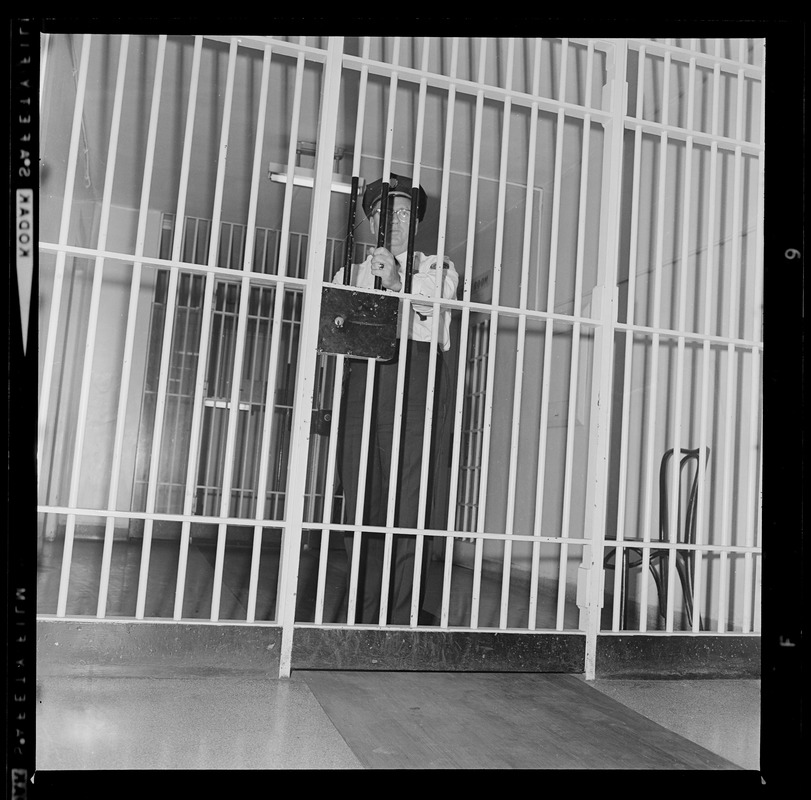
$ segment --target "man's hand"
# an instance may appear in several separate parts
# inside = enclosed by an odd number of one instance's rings
[[[390,251],[382,247],[378,247],[373,251],[371,259],[372,275],[381,279],[382,285],[386,289],[397,292],[401,291],[402,285],[399,274],[399,267],[397,261]]]

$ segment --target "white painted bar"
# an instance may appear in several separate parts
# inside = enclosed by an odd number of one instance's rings
[[[342,401],[342,387],[345,364],[345,356],[336,354],[333,384],[332,415],[326,474],[325,500],[323,515],[323,522],[326,526],[331,520],[332,510],[332,496],[334,491],[339,433],[339,421],[341,417]],[[358,106],[356,119],[352,175],[360,177],[362,146],[363,138],[363,123],[365,119],[366,97],[368,82],[368,67],[364,66],[359,76]],[[323,608],[330,537],[330,530],[325,527],[322,534],[320,550],[315,617],[316,624],[323,622]],[[363,41],[363,50],[364,58],[368,59],[370,41],[366,36]],[[355,548],[356,550],[358,537],[355,537]],[[344,245],[350,246],[348,240]]]
[[[65,265],[65,252],[59,252],[56,258],[54,279],[43,363],[42,381],[39,400],[37,456],[37,474],[39,480],[50,401],[56,343],[58,333]],[[87,33],[82,39],[82,48],[78,73],[76,80],[76,96],[67,159],[66,180],[58,240],[60,245],[66,245],[68,241],[80,137],[82,132],[83,111],[87,80],[89,59],[92,37]],[[65,550],[69,561],[71,551]]]
[[[490,311],[490,336],[488,346],[488,355],[483,434],[483,444],[481,460],[480,497],[478,507],[476,531],[484,529],[486,515],[493,405],[495,385],[494,385],[497,348],[499,314],[494,310]],[[493,271],[492,305],[497,307],[500,294],[506,196],[506,182],[509,147],[511,103],[509,95],[504,102],[501,136],[500,172],[496,214],[496,232]],[[476,545],[471,614],[471,627],[477,627],[481,589],[482,551],[482,541],[477,539]],[[514,39],[510,39],[507,64],[508,81],[512,81],[512,74],[514,47]]]
[[[428,374],[418,510],[417,529],[425,529],[427,479],[431,457],[431,437],[437,351],[437,336],[441,307],[434,306],[431,347]],[[439,207],[439,242],[437,254],[437,263],[442,264],[444,248],[444,232],[447,218],[448,190],[455,96],[455,92],[449,92],[446,119],[446,134],[442,173],[443,177]],[[420,181],[427,87],[427,81],[424,77],[420,82],[418,101],[412,181],[413,186],[420,186]],[[410,624],[413,628],[417,625],[420,608],[420,592],[424,544],[424,537],[416,535],[411,599]],[[402,308],[403,328],[401,334],[401,349],[407,336],[407,322],[410,318],[410,302],[405,298]],[[423,37],[422,71],[427,72],[430,50],[428,37]],[[398,368],[398,405],[402,404],[400,382],[404,380],[405,359],[401,359]],[[400,409],[395,417],[395,442],[400,443]],[[441,270],[437,269],[437,275],[442,277],[436,283],[437,294],[441,297],[444,278]],[[394,479],[397,475],[396,463],[400,459],[393,458],[391,473]],[[388,499],[393,512],[394,494]],[[452,70],[455,69],[456,50],[454,49]],[[391,481],[390,490],[395,486],[395,480]],[[397,454],[399,448],[394,448],[393,456]]]
[[[556,622],[556,630],[562,630],[564,626],[565,599],[567,584],[566,575],[569,550],[567,540],[570,534],[571,507],[575,414],[577,395],[578,369],[580,354],[580,325],[576,321],[572,327],[572,347],[570,359],[570,380],[568,396],[567,430],[566,437],[566,453],[564,465],[563,500]],[[575,265],[575,283],[573,303],[573,309],[581,313],[582,301],[583,267],[589,168],[589,150],[591,126],[591,116],[587,114],[583,120],[583,139],[581,153],[581,168],[578,204],[577,241]],[[588,50],[586,84],[586,95],[590,96],[592,83],[591,68],[593,61],[593,47]]]
[[[479,90],[476,97],[474,120],[470,183],[470,195],[468,209],[467,245],[462,279],[463,291],[463,304],[461,316],[459,348],[451,460],[449,500],[447,523],[448,532],[456,529],[456,505],[458,501],[459,466],[462,436],[465,382],[467,366],[470,315],[471,279],[476,226],[482,131],[482,119],[484,92]],[[444,628],[448,626],[454,538],[447,537],[446,542],[440,627]],[[486,67],[487,41],[483,38],[479,52],[478,69],[479,83],[483,82]]]
[[[365,485],[368,479],[368,451],[373,421],[372,412],[377,361],[373,359],[367,359],[367,381],[364,405],[364,419],[359,470],[359,481],[356,512],[356,524],[362,527],[365,502]],[[381,179],[388,183],[390,178],[396,110],[396,98],[398,83],[398,72],[396,68],[399,61],[401,38],[394,36],[392,62],[395,68],[390,75],[383,163]],[[385,536],[381,581],[379,623],[384,626],[388,611],[388,597],[393,540],[391,535]],[[353,538],[352,561],[352,577],[350,581],[350,592],[349,605],[355,608],[360,554],[364,534],[356,531]],[[398,370],[398,394],[395,404],[395,429],[397,429],[402,411],[402,358]],[[392,461],[397,462],[399,458],[399,439],[394,437],[392,445]],[[395,479],[391,479],[389,492],[394,493]],[[400,353],[404,352],[405,343],[401,336]],[[347,622],[354,621],[354,612],[351,616],[348,611]],[[379,218],[378,225],[385,225],[385,221]],[[393,502],[390,494],[389,509]]]
[[[154,161],[156,136],[167,39],[165,35],[159,37],[151,101],[137,232],[127,316],[127,320],[113,449],[112,466],[107,505],[109,510],[116,510],[123,450],[124,424],[128,399],[135,331],[137,320],[137,308],[141,277],[141,263],[137,258],[143,255]],[[105,617],[113,542],[114,517],[107,517],[102,558],[101,576],[97,609],[97,618]]]
[[[584,548],[581,563],[586,569],[586,597],[585,620],[581,609],[581,629],[585,628],[584,674],[588,681],[596,676],[597,641],[602,625],[602,610],[604,606],[605,546],[608,525],[607,502],[610,463],[612,400],[616,356],[615,325],[618,317],[620,241],[625,142],[625,129],[621,122],[629,113],[627,91],[627,42],[618,40],[613,51],[608,56],[607,82],[603,89],[602,105],[608,104],[614,113],[614,121],[605,128],[601,184],[601,231],[599,246],[603,257],[598,260],[596,284],[592,293],[592,314],[604,323],[595,330],[590,399],[588,480],[584,520],[584,535],[591,539],[592,544]]]
[[[150,463],[146,507],[148,514],[145,520],[136,604],[136,619],[142,619],[144,614],[153,518],[158,468],[162,435],[164,411],[170,358],[178,277],[178,267],[171,267],[169,278],[160,362],[160,367]],[[180,261],[183,234],[178,235],[178,227],[184,219],[190,167],[191,149],[199,79],[202,37],[195,37],[195,42],[190,82],[179,186],[177,210],[175,216],[175,235],[173,241],[173,261]]]
[[[630,424],[631,378],[633,371],[633,324],[635,320],[635,296],[638,252],[640,185],[642,151],[642,126],[637,124],[635,128],[629,248],[629,259],[626,319],[630,326],[625,331],[624,369],[622,396],[621,428],[616,541],[624,541],[627,495],[628,461],[628,444]],[[612,619],[612,631],[621,630],[621,603],[624,578],[622,563],[623,549],[615,550]],[[644,98],[645,47],[639,49],[635,116],[641,118]]]
[[[405,369],[411,302],[406,296],[402,301],[400,311],[400,329],[398,346],[398,368],[395,390],[395,406],[393,412],[392,454],[390,462],[389,495],[387,499],[387,526],[394,526],[394,511],[397,498],[398,485],[400,444],[402,440],[402,421],[405,381]],[[395,71],[390,77],[383,173],[387,182],[390,175],[396,114],[396,93],[400,74]],[[393,551],[393,534],[385,534],[381,582],[381,592],[378,623],[385,626],[387,620],[389,588],[391,579],[391,562]],[[418,185],[424,125],[425,103],[425,85],[421,81],[418,103],[415,143],[414,170],[411,178],[414,185]],[[392,62],[395,67],[399,65],[400,37],[395,37]],[[377,225],[385,224],[381,216]],[[415,555],[415,565],[421,562]],[[427,59],[427,48],[422,55]],[[418,539],[420,546],[423,540]]]
[[[566,453],[564,465],[563,499],[557,604],[556,629],[563,630],[564,622],[566,583],[566,571],[568,556],[568,544],[571,507],[575,414],[577,395],[578,369],[580,354],[580,325],[576,321],[572,327],[572,346],[570,362],[566,443]],[[582,281],[589,167],[590,116],[584,117],[579,200],[577,246],[575,269],[574,309],[580,309],[582,304]]]
[[[762,449],[760,445],[760,427],[762,423],[762,412],[760,400],[761,373],[760,352],[753,349],[749,395],[752,400],[749,423],[749,448],[750,452],[749,469],[746,496],[750,498],[758,497],[757,504],[749,503],[746,518],[746,545],[755,544],[756,534],[760,532],[759,521],[761,502],[758,463],[762,463]],[[763,262],[763,237],[765,157],[761,156],[758,162],[758,186],[756,220],[756,234],[757,238],[754,273],[755,286],[753,292],[752,307],[750,311],[752,326],[751,337],[759,337],[762,317],[761,307],[763,274],[759,267]],[[751,632],[753,604],[750,599],[753,593],[753,568],[757,570],[757,564],[753,565],[751,555],[747,554],[744,558],[745,567],[743,633]],[[765,88],[761,85],[760,122],[761,136],[765,122]],[[759,456],[757,463],[753,455],[756,451]]]
[[[733,460],[734,447],[732,439],[734,427],[737,380],[737,356],[733,347],[728,346],[725,397],[724,442],[722,462],[721,517],[721,541],[729,544],[732,535],[731,528],[734,465]],[[741,216],[742,212],[741,191],[742,154],[739,148],[735,153],[732,196],[732,252],[730,262],[732,288],[728,295],[729,333],[735,334],[738,322],[738,287],[741,276],[739,263],[741,234],[745,228]],[[721,588],[719,592],[717,614],[717,629],[719,633],[726,632],[728,564],[727,556],[722,553],[720,561],[719,580]],[[738,101],[736,126],[739,134],[743,126],[743,78],[739,75],[738,90]],[[740,223],[740,233],[734,233]]]
[[[155,521],[181,522],[187,520],[209,525],[216,525],[222,521],[230,525],[245,525],[246,520],[241,517],[230,517],[224,520],[220,516],[186,515],[180,513],[144,512],[116,511],[116,518],[131,520],[135,519],[144,520],[149,516]],[[40,513],[63,514],[74,513],[78,516],[85,516],[106,518],[110,513],[107,509],[75,508],[55,506],[37,506],[36,510]],[[681,546],[686,550],[738,553],[759,553],[759,546],[702,544]],[[309,529],[318,530],[328,527],[335,530],[352,532],[356,527],[352,524],[320,523],[315,521],[306,523]],[[643,543],[628,540],[620,546],[659,549],[675,549],[675,545],[660,544],[656,542]],[[504,537],[503,532],[484,531],[482,532],[469,532],[469,538],[489,539],[503,541]],[[368,525],[363,530],[378,533],[396,532],[385,526],[374,526]],[[513,534],[513,541],[534,542],[538,540],[534,535]],[[255,524],[268,528],[281,528],[281,522],[274,520],[265,520]],[[591,543],[590,539],[578,537],[569,537],[568,544],[587,545]],[[444,529],[426,529],[423,535],[442,536],[448,532]],[[539,541],[558,545],[561,539],[556,536],[542,536]],[[459,532],[464,534],[468,539],[468,532]]]
[[[318,138],[319,146],[316,155],[311,223],[308,234],[310,243],[306,275],[307,282],[302,310],[298,365],[291,433],[290,461],[287,487],[286,522],[280,566],[279,594],[280,598],[278,615],[282,628],[279,677],[290,676],[302,531],[303,512],[315,376],[316,350],[329,216],[330,194],[341,81],[341,55],[344,38],[336,37],[329,40],[328,59],[322,74]]]
[[[268,478],[270,470],[270,443],[273,430],[276,383],[282,332],[282,324],[272,325],[270,348],[268,358],[268,377],[265,390],[264,411],[261,438],[260,461],[257,479],[256,500],[254,512],[254,533],[249,588],[248,621],[255,619],[255,609],[258,590],[258,580],[265,515],[265,510]],[[285,289],[285,283],[280,283],[276,289],[274,299],[273,320],[281,320],[283,316]],[[277,599],[277,620],[278,618],[278,597]]]
[[[655,452],[656,411],[659,371],[658,367],[659,349],[659,336],[654,333],[651,344],[651,369],[646,469],[646,484],[643,541],[650,542],[652,527],[652,509],[656,483],[655,479],[659,458]],[[664,223],[665,195],[667,171],[667,146],[668,136],[663,127],[660,142],[660,153],[658,179],[658,213],[656,225],[656,240],[653,312],[653,326],[659,326],[662,286]],[[648,606],[650,551],[644,547],[640,584],[640,631],[647,631],[646,610]],[[670,53],[665,51],[662,98],[669,98],[670,70]],[[667,124],[669,106],[665,101],[662,108],[662,126]]]
[[[296,76],[293,94],[293,104],[291,114],[291,129],[288,149],[286,181],[283,205],[279,251],[278,275],[287,275],[290,232],[290,221],[292,210],[292,189],[295,170],[297,139],[301,107],[305,61],[303,52],[299,52],[296,59]]]
[[[540,542],[545,493],[546,452],[549,412],[549,401],[551,386],[551,367],[554,330],[551,318],[547,317],[545,329],[543,367],[541,387],[541,410],[539,436],[534,535]],[[547,312],[551,313],[555,306],[561,208],[561,196],[564,130],[566,117],[564,107],[559,107],[557,114],[552,209],[551,236],[547,293]],[[529,628],[534,630],[537,620],[537,589],[540,553],[537,543],[533,543],[529,616]],[[558,100],[564,100],[568,69],[567,51],[569,41],[562,38]]]
[[[189,450],[186,471],[186,484],[183,504],[184,514],[191,515],[197,487],[197,466],[202,418],[204,412],[203,397],[206,372],[206,365],[210,334],[213,282],[206,276],[198,355],[189,439]],[[173,618],[177,620],[182,619],[182,613],[190,536],[190,520],[184,519],[181,529]],[[175,258],[179,259],[182,254],[182,245],[185,229],[185,214],[175,216],[173,248]],[[192,75],[198,74],[202,48],[202,41],[198,41],[195,48]],[[195,107],[191,104],[196,102],[196,85],[193,81],[189,100],[191,116]],[[187,137],[187,143],[184,147],[184,154],[191,141]],[[194,241],[195,248],[199,237],[195,234]],[[183,192],[185,187],[181,184]]]
[[[271,339],[268,357],[268,374],[265,391],[263,424],[261,436],[260,457],[254,513],[255,523],[252,550],[247,617],[250,622],[255,619],[261,549],[264,528],[261,523],[264,519],[268,479],[270,470],[270,443],[273,430],[276,381],[281,343],[286,284],[283,279],[275,288],[272,318],[275,322],[271,327]],[[294,109],[300,106],[301,61],[297,59],[297,72],[294,93]],[[287,246],[280,249],[277,272],[279,276],[285,276],[287,269]],[[262,85],[267,86],[266,73],[270,70],[271,50],[267,45],[264,55]],[[296,138],[291,132],[291,147],[288,153],[288,169],[295,155],[292,144]],[[266,112],[267,98],[257,122],[257,136]],[[255,156],[257,160],[261,158],[261,146],[257,140]],[[286,196],[292,191],[289,179],[286,188]],[[256,273],[252,273],[251,284],[256,286]],[[276,615],[279,619],[279,604],[277,591]],[[295,110],[292,119],[297,121],[299,114]],[[269,92],[266,87],[263,91],[263,97]]]
[[[523,315],[519,317],[517,338],[512,419],[509,472],[507,495],[508,501],[505,526],[506,539],[504,545],[504,555],[502,573],[502,593],[499,628],[507,629],[509,603],[512,545],[510,534],[514,533],[518,467],[518,453],[520,438],[521,407],[523,394],[524,352],[527,316]],[[537,141],[538,104],[534,103],[530,109],[529,145],[527,161],[523,247],[522,252],[519,309],[524,312],[528,306],[529,262],[531,249],[534,189]],[[536,39],[533,71],[532,94],[537,95],[539,91],[540,77],[541,42]],[[531,585],[531,591],[537,592],[534,581]]]
[[[479,91],[483,92],[484,97],[497,103],[503,103],[509,100],[512,105],[528,107],[537,101],[541,110],[555,112],[561,107],[571,118],[581,118],[588,112],[584,106],[556,98],[534,97],[530,93],[500,87],[490,84],[456,78],[452,80],[448,77],[435,73],[430,73],[426,77],[429,86],[442,90],[447,90],[452,82],[459,94],[477,95]],[[383,77],[390,76],[395,70],[403,80],[418,82],[422,76],[419,70],[406,67],[395,67],[379,62],[372,62],[368,65],[370,72]],[[344,66],[348,68],[360,69],[364,64],[359,57],[346,55]],[[608,113],[597,110],[589,110],[595,121],[607,121],[609,117]],[[567,43],[577,41],[573,39],[562,39]],[[482,43],[487,40],[483,38],[476,41]]]
[[[243,275],[240,300],[240,314],[238,319],[236,349],[233,365],[234,372],[231,387],[232,394],[229,415],[220,501],[220,517],[229,516],[234,442],[236,431],[236,419],[239,412],[239,393],[241,389],[241,372],[249,294],[248,279]],[[220,224],[222,216],[222,205],[234,88],[234,81],[239,40],[233,38],[229,48],[218,162],[208,259],[210,265],[217,265],[220,236]],[[219,608],[221,596],[227,528],[224,523],[220,523],[218,530],[211,608],[211,620],[219,620]],[[198,370],[205,371],[207,359],[202,356],[204,345],[202,341],[198,361]],[[211,312],[207,305],[203,311],[204,316]],[[207,280],[213,279],[210,273]],[[256,176],[254,172],[254,185]]]
[[[73,507],[77,506],[80,484],[82,459],[90,393],[91,380],[103,276],[104,259],[97,257],[94,263],[93,277],[84,350],[78,410],[76,422],[68,505]],[[105,248],[109,224],[110,207],[116,162],[129,38],[125,36],[121,38],[114,96],[98,237],[98,245]],[[76,518],[71,514],[67,516],[57,608],[57,616],[65,616]]]
[[[686,60],[695,54],[698,66],[713,67],[717,64],[719,68],[729,72],[737,72],[742,70],[748,76],[759,78],[764,70],[756,65],[728,58],[722,56],[720,50],[721,39],[717,40],[714,54],[705,54],[698,51],[694,51],[673,45],[669,45],[653,39],[635,37],[627,39],[631,49],[645,47],[652,53],[660,55],[668,55],[677,60]]]
[[[684,387],[684,370],[685,340],[680,336],[677,343],[673,428],[671,434],[671,445],[673,449],[668,497],[669,497],[669,536],[678,540],[680,514],[681,452],[683,439],[682,430],[682,406]],[[684,169],[682,181],[682,221],[680,250],[676,266],[679,274],[678,315],[677,328],[682,331],[685,327],[689,243],[692,191],[693,138],[687,136]],[[667,560],[667,584],[665,618],[667,631],[672,632],[674,628],[674,607],[677,578],[676,562],[679,553],[675,553]],[[687,95],[688,110],[687,117],[687,129],[692,131],[694,119],[695,58],[690,60]]]

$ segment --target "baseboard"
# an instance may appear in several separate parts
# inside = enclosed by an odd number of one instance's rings
[[[684,679],[707,678],[761,678],[761,636],[756,634],[715,634],[709,633],[687,634],[655,632],[646,634],[604,633],[597,638],[595,673],[597,678],[661,678]]]
[[[177,621],[49,618],[37,619],[37,675],[114,671],[154,675],[162,672],[200,674],[226,673],[255,674],[278,678],[281,629],[272,625]]]

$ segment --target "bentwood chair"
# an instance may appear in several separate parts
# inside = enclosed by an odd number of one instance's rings
[[[670,468],[674,453],[673,447],[663,454],[659,472],[659,519],[658,538],[661,543],[695,544],[699,482],[699,449],[680,448],[681,458],[679,463],[677,528],[675,537],[671,538],[669,506]],[[693,585],[695,550],[650,549],[649,567],[657,588],[659,618],[663,620],[666,613],[668,563],[671,552],[676,560],[676,568],[682,589],[687,626],[693,628]],[[616,553],[621,550],[622,570],[620,602],[623,630],[626,626],[628,601],[626,584],[630,571],[643,566],[643,549],[630,547],[614,548],[605,555],[604,563],[605,569],[616,569]],[[684,489],[688,491],[686,507],[683,514],[681,507],[681,494]],[[710,449],[706,448],[706,464],[709,460]],[[686,468],[692,464],[692,473]],[[702,622],[699,616],[699,630]]]

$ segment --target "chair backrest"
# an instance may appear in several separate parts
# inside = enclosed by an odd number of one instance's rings
[[[679,509],[677,520],[676,542],[693,544],[695,540],[698,495],[699,459],[700,452],[699,448],[680,448],[681,458],[679,464],[679,476],[678,483],[679,495],[676,499]],[[659,484],[659,539],[663,542],[670,541],[669,494],[670,485],[668,468],[675,451],[672,447],[664,453],[660,465]],[[681,511],[680,504],[683,476],[686,468],[692,462],[696,463],[689,483],[687,505],[683,525],[681,525]],[[709,463],[710,448],[706,447],[705,464]]]

